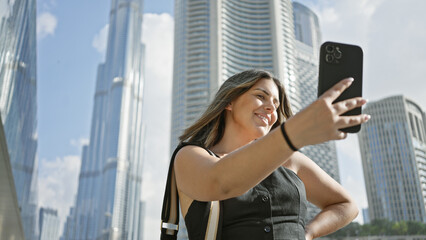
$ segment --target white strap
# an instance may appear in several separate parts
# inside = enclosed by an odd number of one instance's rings
[[[211,204],[208,222],[206,231],[205,240],[216,240],[217,231],[218,227],[220,211],[220,206],[219,201],[212,201]]]

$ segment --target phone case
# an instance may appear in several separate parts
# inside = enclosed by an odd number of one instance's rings
[[[318,93],[318,97],[341,80],[349,77],[353,77],[354,81],[351,86],[342,93],[334,102],[337,102],[348,99],[362,96],[362,87],[363,53],[362,49],[358,46],[334,42],[326,42],[321,45],[320,51],[319,74]],[[361,125],[351,127],[342,129],[339,129],[344,132],[351,133],[359,132]],[[347,116],[352,115],[357,115],[361,114],[361,107],[358,107],[341,115]]]

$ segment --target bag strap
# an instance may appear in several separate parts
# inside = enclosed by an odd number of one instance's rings
[[[180,143],[173,153],[170,162],[163,201],[161,221],[161,240],[177,240],[177,235],[179,228],[179,200],[177,190],[174,168],[173,168],[176,155],[179,150],[185,146],[189,145],[193,145],[201,147],[208,151],[210,155],[218,157],[218,156],[208,149],[200,145],[192,143]],[[221,213],[220,201],[211,201],[210,206],[210,210],[208,222],[205,236],[205,240],[216,240]]]

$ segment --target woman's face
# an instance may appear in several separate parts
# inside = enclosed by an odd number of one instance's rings
[[[247,134],[250,134],[255,139],[266,135],[277,120],[277,109],[279,105],[279,94],[277,86],[272,79],[261,79],[247,91],[227,106],[227,117],[230,121],[227,121],[227,126],[230,125],[238,130],[240,130]]]

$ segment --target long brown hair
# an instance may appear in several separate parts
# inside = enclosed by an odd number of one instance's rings
[[[232,76],[223,83],[211,103],[203,114],[196,122],[186,129],[182,135],[179,138],[181,142],[185,141],[200,144],[208,148],[209,148],[217,144],[223,136],[225,128],[225,108],[234,100],[250,89],[258,81],[262,79],[269,79],[273,80],[277,87],[279,92],[279,100],[280,104],[277,110],[277,120],[272,127],[272,129],[278,126],[287,119],[293,115],[284,87],[281,82],[270,73],[262,70],[247,70]]]

